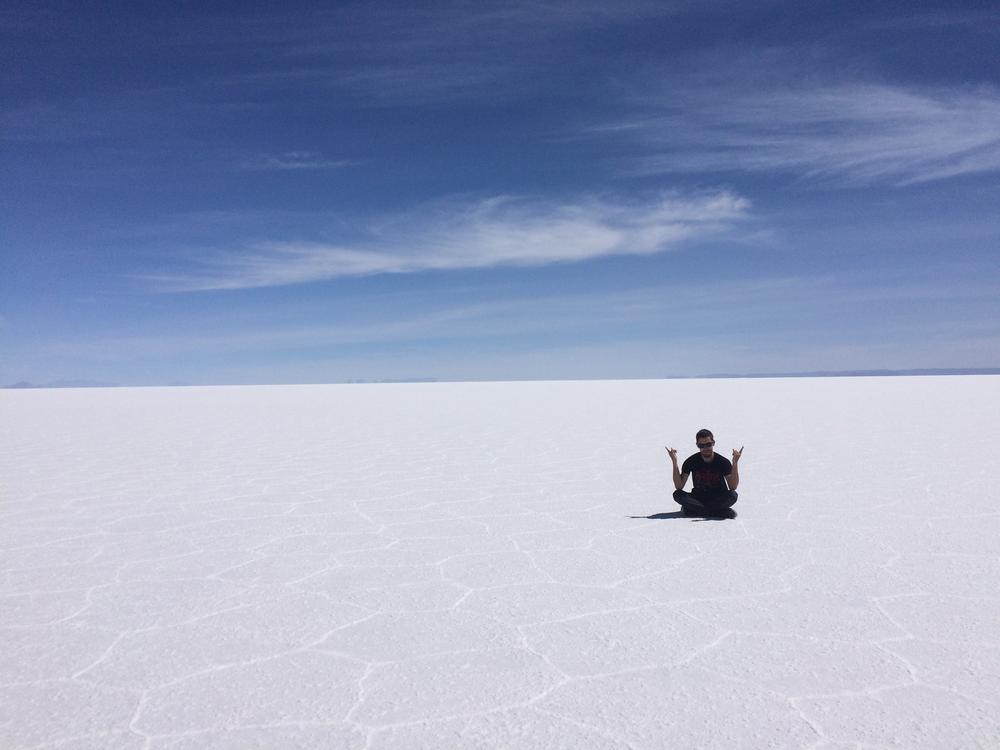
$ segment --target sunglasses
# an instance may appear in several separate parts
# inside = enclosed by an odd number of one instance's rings
[[[715,441],[710,441],[712,442],[696,443],[697,447],[702,448],[712,447],[715,445]]]

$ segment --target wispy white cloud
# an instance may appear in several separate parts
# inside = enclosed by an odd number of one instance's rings
[[[254,71],[213,79],[214,84],[257,86],[292,81],[349,91],[370,102],[388,106],[479,100],[490,101],[520,99],[561,69],[551,63],[555,58],[587,62],[587,35],[598,29],[620,28],[650,19],[675,15],[706,4],[682,0],[626,0],[611,4],[597,0],[484,0],[474,3],[446,0],[434,3],[398,4],[389,9],[380,3],[355,4],[319,11],[281,11],[238,18],[209,14],[174,39],[178,43],[195,47],[228,48],[251,41],[267,63]]]
[[[1000,170],[1000,92],[987,87],[963,90],[911,90],[887,85],[855,84],[745,88],[711,84],[701,88],[684,87],[645,99],[642,115],[601,128],[602,132],[635,137],[647,152],[630,163],[629,170],[639,173],[745,171],[786,171],[812,181],[845,185],[882,184],[903,185]]]
[[[645,374],[677,372],[677,342],[685,341],[685,362],[689,362],[686,337],[698,333],[690,343],[699,346],[708,330],[715,351],[743,347],[747,363],[742,370],[809,369],[844,369],[848,360],[862,367],[864,360],[845,359],[838,367],[822,358],[810,360],[824,365],[779,365],[783,358],[821,341],[826,345],[847,343],[859,350],[891,340],[903,350],[917,342],[948,339],[954,345],[957,308],[932,321],[911,312],[929,309],[948,311],[957,300],[993,300],[1000,290],[992,278],[958,289],[946,285],[892,280],[859,289],[856,274],[844,273],[809,277],[791,275],[723,281],[708,279],[602,291],[498,298],[481,301],[429,299],[424,295],[406,297],[397,308],[361,318],[352,310],[318,313],[293,323],[282,308],[257,316],[249,326],[244,312],[222,313],[198,328],[177,320],[155,332],[84,336],[30,344],[33,354],[83,361],[184,360],[196,355],[269,354],[286,351],[313,352],[318,356],[372,346],[380,350],[388,346],[397,356],[399,344],[461,341],[468,346],[507,351],[512,336],[529,348],[538,333],[589,347],[614,339],[607,351],[623,353],[604,362],[609,376],[621,362],[627,374],[642,374],[641,358],[623,356],[639,343],[668,354],[665,363],[675,362],[670,368]],[[814,322],[849,309],[879,309],[878,319],[866,322],[862,331],[819,326]],[[962,320],[962,338],[996,339],[996,326],[991,321]],[[996,345],[972,358],[951,359],[965,367],[995,365]],[[948,363],[940,351],[926,362]],[[762,329],[747,338],[747,328],[762,325]],[[724,304],[705,306],[705,300],[725,300]]]
[[[680,331],[711,319],[721,324],[729,321],[729,310],[705,311],[703,300],[722,297],[746,312],[768,307],[777,298],[787,306],[817,298],[837,287],[838,280],[831,277],[805,279],[793,276],[778,277],[721,282],[710,280],[672,285],[645,286],[624,290],[507,297],[478,302],[454,302],[447,299],[428,300],[425,296],[395,301],[398,306],[390,312],[359,321],[353,313],[326,314],[326,320],[290,325],[261,316],[250,326],[238,311],[229,316],[221,314],[206,328],[193,332],[187,324],[179,323],[154,335],[114,335],[90,339],[78,337],[51,342],[43,346],[48,353],[70,356],[92,356],[95,352],[117,357],[169,357],[207,352],[220,353],[320,349],[349,345],[461,339],[481,341],[540,333],[583,331],[589,336],[606,329],[635,333],[650,322],[670,318]],[[281,314],[269,316],[280,320]]]
[[[728,191],[693,195],[667,194],[649,202],[628,204],[595,199],[573,203],[534,202],[510,197],[496,197],[476,202],[442,203],[390,218],[370,227],[360,241],[338,244],[286,241],[262,243],[239,252],[217,253],[205,257],[199,267],[185,273],[144,277],[162,291],[195,291],[279,286],[356,276],[566,263],[619,255],[645,255],[660,252],[687,241],[725,233],[749,217],[749,201]]]
[[[910,30],[954,28],[967,32],[995,35],[1000,33],[1000,12],[995,9],[955,8],[944,9],[940,8],[924,11],[915,8],[915,12],[909,15],[898,15],[891,18],[870,22],[869,26],[876,29],[895,29]]]
[[[242,166],[247,169],[262,170],[296,171],[301,170],[317,170],[338,169],[351,166],[355,166],[357,162],[350,160],[339,160],[327,158],[320,153],[311,151],[289,151],[278,154],[268,154],[260,155],[242,162]]]

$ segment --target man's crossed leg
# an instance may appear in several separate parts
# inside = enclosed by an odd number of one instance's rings
[[[735,515],[730,509],[737,502],[738,493],[732,490],[706,495],[700,493],[697,495],[677,489],[673,494],[673,498],[682,508],[686,515],[713,517],[722,517]]]

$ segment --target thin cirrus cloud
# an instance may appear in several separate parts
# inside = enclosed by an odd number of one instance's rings
[[[332,346],[440,339],[472,339],[480,341],[496,337],[558,331],[567,332],[626,328],[639,338],[643,324],[669,314],[675,322],[685,323],[729,316],[726,311],[707,312],[697,304],[711,294],[738,301],[748,309],[775,295],[789,306],[800,305],[835,287],[836,279],[803,279],[788,275],[772,278],[734,282],[688,283],[678,286],[639,287],[623,291],[532,296],[454,305],[442,299],[406,305],[379,319],[367,321],[339,320],[290,327],[263,323],[257,326],[233,328],[233,322],[221,314],[213,322],[217,330],[206,330],[193,335],[165,330],[154,336],[107,336],[89,340],[78,337],[51,342],[42,348],[46,354],[79,357],[100,353],[113,356],[124,353],[154,357],[207,352],[273,351],[328,348]]]
[[[595,199],[565,204],[542,203],[507,197],[497,197],[470,203],[441,204],[391,218],[369,228],[360,241],[340,244],[282,241],[257,244],[244,251],[210,254],[191,272],[145,276],[159,291],[181,292],[272,287],[359,276],[569,263],[622,255],[650,255],[685,242],[732,232],[739,223],[749,218],[750,202],[734,193],[723,191],[686,196],[671,193],[645,203],[618,203]]]
[[[888,184],[897,186],[1000,170],[1000,93],[991,89],[952,91],[914,91],[892,86],[853,84],[808,89],[798,88],[739,91],[728,89],[674,92],[668,100],[647,101],[643,116],[599,128],[603,132],[637,138],[647,153],[631,161],[628,170],[637,173],[744,171],[782,171],[794,173],[810,181],[840,185]]]
[[[330,159],[317,152],[307,151],[291,151],[278,154],[261,155],[243,162],[242,166],[247,169],[260,170],[297,171],[338,169],[357,165],[355,161]]]
[[[265,86],[288,80],[346,90],[370,102],[387,106],[519,99],[543,86],[546,76],[538,76],[539,66],[551,71],[553,57],[586,61],[588,35],[595,30],[610,27],[625,28],[645,20],[682,14],[691,3],[648,0],[629,0],[614,4],[585,0],[538,3],[524,0],[509,2],[485,1],[471,4],[450,1],[397,7],[390,14],[376,4],[362,4],[318,11],[278,11],[249,19],[210,15],[183,33],[184,43],[198,48],[243,47],[250,38],[267,64],[236,77],[226,76],[214,80],[214,84]]]

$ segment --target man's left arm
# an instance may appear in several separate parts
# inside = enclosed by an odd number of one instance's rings
[[[726,480],[730,490],[735,491],[740,483],[738,464],[743,450],[742,445],[740,449],[733,449],[732,460],[732,471],[726,478]]]

